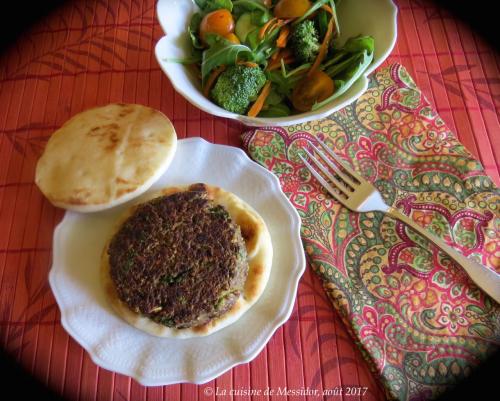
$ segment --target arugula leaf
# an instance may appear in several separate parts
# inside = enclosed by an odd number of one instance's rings
[[[305,12],[302,16],[295,21],[294,20],[293,25],[296,25],[308,18],[310,16],[324,5],[330,2],[332,0],[319,0],[313,4],[309,9],[309,10]]]
[[[262,110],[259,114],[260,117],[282,117],[290,115],[291,112],[289,107],[284,103],[285,97],[276,87],[275,85],[271,85],[271,89],[269,94],[265,102]]]
[[[333,12],[332,18],[334,18],[334,28],[333,37],[336,37],[340,35],[340,27],[339,22],[337,17],[336,4],[333,0],[318,0],[301,17],[294,21],[292,25],[296,25],[308,18],[318,10],[320,10],[318,17],[318,22],[320,33],[320,37],[324,37],[328,23],[327,25],[328,20],[326,11],[323,15],[324,10],[319,9],[328,3]]]
[[[284,78],[288,78],[292,76],[300,73],[304,73],[311,67],[311,63],[306,63],[299,66],[295,68],[288,72],[287,73],[286,67],[282,58],[281,63],[281,71]]]
[[[252,52],[250,48],[241,44],[235,44],[217,35],[208,35],[207,40],[210,46],[209,49],[204,51],[201,65],[202,79],[202,84],[204,85],[206,80],[213,69],[223,65],[234,65],[240,55],[245,55],[251,58],[252,56]]]
[[[194,0],[195,2],[198,6],[204,13],[208,13],[219,9],[226,9],[230,11],[234,10],[233,9],[233,4],[231,0]]]
[[[191,39],[192,44],[195,50],[196,49],[201,49],[204,47],[203,46],[199,38],[199,30],[200,24],[203,18],[201,14],[199,13],[195,13],[192,17],[190,23],[188,27],[188,33]]]
[[[359,36],[348,39],[342,48],[334,49],[335,53],[331,59],[321,66],[325,73],[329,75],[334,81],[336,90],[332,96],[325,100],[314,105],[312,111],[320,108],[345,93],[362,74],[366,70],[373,60],[374,54],[374,39],[370,36]]]
[[[330,77],[335,78],[345,70],[349,68],[353,61],[353,59],[359,58],[360,54],[365,51],[369,54],[372,54],[374,50],[374,39],[370,36],[360,36],[348,39],[343,47],[337,50],[336,54],[327,62],[322,67],[324,70]]]
[[[269,12],[269,9],[265,6],[261,0],[234,0],[233,3],[234,8],[234,12],[237,16],[238,15],[244,12],[249,11],[259,10],[263,12]]]
[[[284,100],[284,95],[278,91],[276,90],[275,86],[271,85],[271,89],[268,96],[267,97],[264,104],[264,108],[276,105],[280,103]]]
[[[302,74],[294,74],[296,75],[286,77],[282,75],[282,71],[276,70],[274,71],[268,71],[266,74],[268,78],[275,86],[276,91],[283,96],[290,97],[295,86],[300,80],[302,78]]]
[[[284,117],[288,116],[292,113],[291,112],[290,108],[284,103],[278,103],[280,104],[273,105],[261,111],[258,116],[267,118]]]
[[[336,4],[333,0],[330,0],[330,6],[333,11],[332,19],[333,17],[334,19],[334,27],[335,31],[333,32],[333,36],[334,38],[340,36],[340,27],[339,22],[337,17],[337,13]]]
[[[353,60],[355,61],[358,55],[354,55],[349,57],[338,63],[336,63],[324,71],[324,72],[332,78],[334,78],[345,70],[348,69],[353,62]]]
[[[312,110],[317,110],[333,100],[337,98],[347,91],[352,85],[363,73],[371,63],[373,60],[373,52],[369,53],[366,49],[360,54],[354,56],[349,67],[345,70],[344,74],[334,81],[336,90],[333,95],[321,102],[315,104],[312,108]]]
[[[357,36],[359,37],[349,38],[341,49],[343,50],[352,53],[365,50],[369,52],[374,52],[374,41],[373,37],[369,36]]]
[[[288,97],[291,95],[293,88],[293,84],[278,71],[271,71],[266,73],[269,80],[274,84],[273,87],[280,93],[284,96]]]
[[[251,11],[251,17],[252,23],[258,26],[261,26],[268,22],[272,17],[272,15],[269,11],[253,10],[255,11]]]
[[[259,34],[260,28],[255,28],[255,29],[248,33],[245,42],[249,45],[252,50],[256,50],[262,40],[259,38]]]
[[[341,61],[344,57],[348,56],[348,53],[347,53],[342,49],[338,50],[335,50],[333,54],[328,60],[328,61],[323,64],[322,63],[321,69],[325,69]]]
[[[276,40],[278,36],[280,31],[279,29],[275,29],[268,33],[266,35],[262,40],[258,37],[259,29],[257,29],[248,34],[247,40],[250,41],[253,51],[253,61],[259,64],[266,65],[267,67],[267,61],[274,52],[278,50],[276,44]]]
[[[205,41],[210,48],[212,46],[221,40],[224,39],[223,37],[215,33],[207,33],[205,36]]]
[[[320,42],[322,42],[324,37],[325,37],[328,27],[328,14],[325,10],[321,9],[320,9],[317,15],[316,19],[318,30]]]

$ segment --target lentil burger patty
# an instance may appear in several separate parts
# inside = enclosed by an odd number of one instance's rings
[[[194,184],[185,191],[156,198],[138,206],[133,213],[122,225],[109,244],[107,252],[111,279],[115,286],[118,298],[133,311],[167,327],[178,329],[200,326],[222,315],[232,307],[243,291],[248,272],[247,253],[244,240],[238,225],[234,223],[226,209],[210,200],[203,184]]]

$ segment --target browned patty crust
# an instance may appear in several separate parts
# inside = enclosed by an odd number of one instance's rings
[[[111,278],[115,285],[118,296],[130,309],[166,326],[180,329],[202,325],[228,311],[235,303],[244,287],[248,272],[246,247],[239,228],[232,220],[225,208],[210,201],[203,185],[193,185],[187,191],[157,198],[140,205],[124,223],[111,240],[108,250]]]

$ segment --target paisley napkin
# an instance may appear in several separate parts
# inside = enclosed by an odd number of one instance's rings
[[[303,243],[312,267],[321,279],[325,290],[371,367],[380,377],[390,399],[415,401],[434,398],[467,375],[500,346],[500,307],[473,284],[465,273],[434,247],[403,225],[381,213],[354,214],[331,199],[303,166],[296,151],[319,138],[323,140],[380,190],[388,204],[396,207],[463,253],[490,268],[500,271],[500,193],[480,165],[460,143],[419,90],[403,67],[395,64],[372,75],[368,90],[358,101],[325,119],[283,128],[259,128],[243,134],[243,142],[252,158],[277,175],[285,192],[301,216]]]

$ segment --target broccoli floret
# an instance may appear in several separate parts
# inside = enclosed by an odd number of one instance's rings
[[[313,21],[305,20],[297,25],[294,29],[290,39],[291,48],[297,61],[304,63],[308,63],[314,61],[319,51],[320,47],[318,32]]]
[[[212,99],[221,107],[229,111],[240,114],[244,114],[247,110],[251,102],[255,100],[266,81],[266,77],[263,71],[258,67],[250,67],[242,65],[236,65],[228,68],[221,74],[211,92]]]

